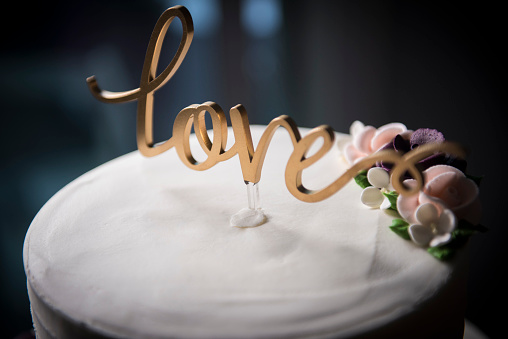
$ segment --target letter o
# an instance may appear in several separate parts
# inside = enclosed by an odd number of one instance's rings
[[[188,167],[195,170],[205,170],[214,166],[219,160],[219,156],[223,152],[227,142],[227,121],[225,115],[220,106],[212,102],[207,102],[200,105],[191,105],[181,110],[175,119],[173,126],[173,134],[174,144],[178,155],[183,163]],[[193,125],[199,143],[203,150],[207,156],[206,160],[199,162],[193,156],[190,147],[189,139],[191,133]],[[208,137],[205,120],[206,111],[210,114],[212,122],[213,135],[213,143]]]

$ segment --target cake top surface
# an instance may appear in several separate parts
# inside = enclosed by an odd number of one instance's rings
[[[316,204],[298,201],[284,188],[284,169],[293,147],[286,130],[278,128],[268,149],[260,183],[262,207],[267,218],[266,223],[256,228],[238,228],[229,226],[229,217],[246,205],[245,190],[239,162],[232,160],[220,163],[204,172],[191,171],[180,162],[173,149],[150,159],[134,152],[107,163],[87,173],[66,186],[45,205],[33,221],[25,240],[24,259],[29,284],[44,302],[68,317],[107,334],[123,335],[137,333],[150,337],[168,336],[227,337],[334,334],[347,335],[391,321],[410,311],[415,305],[428,299],[445,284],[453,270],[453,265],[437,260],[411,242],[402,241],[388,228],[393,218],[391,214],[364,207],[358,199],[361,189],[352,181],[330,198]],[[349,166],[336,148],[303,174],[308,187],[319,189],[343,173]],[[265,128],[260,126],[251,126],[253,138],[256,144]],[[190,146],[199,153],[199,143],[193,138]],[[339,140],[347,136],[336,134]]]
[[[479,229],[480,207],[477,184],[460,169],[466,152],[456,144],[445,142],[442,133],[431,129],[408,131],[402,123],[391,123],[376,129],[358,122],[352,123],[351,136],[339,135],[326,125],[300,131],[288,116],[278,116],[267,126],[249,126],[246,110],[241,104],[230,108],[231,129],[222,108],[212,101],[183,108],[174,119],[172,138],[162,143],[153,143],[153,93],[169,81],[185,57],[193,37],[192,18],[186,8],[177,5],[165,11],[158,20],[149,41],[139,87],[125,92],[102,91],[93,75],[86,80],[94,97],[109,104],[138,100],[137,139],[139,150],[107,163],[81,176],[57,193],[36,216],[25,238],[24,261],[30,290],[56,314],[99,333],[112,336],[241,338],[252,337],[355,335],[391,323],[433,298],[447,283],[454,272],[454,264],[432,258],[448,258]],[[157,75],[157,66],[164,37],[174,17],[182,23],[182,38],[172,61]],[[261,186],[262,209],[245,210],[229,218],[245,205],[243,181]],[[205,113],[212,119],[212,131],[207,131]],[[200,153],[203,160],[193,158]]]

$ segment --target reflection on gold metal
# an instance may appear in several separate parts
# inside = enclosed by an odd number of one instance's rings
[[[297,125],[289,116],[283,115],[272,120],[266,128],[255,151],[253,145],[247,113],[243,105],[236,105],[229,111],[235,140],[233,146],[226,150],[228,133],[226,117],[221,107],[213,102],[190,105],[179,112],[174,121],[172,138],[162,143],[154,145],[153,138],[153,108],[154,92],[163,86],[173,76],[183,60],[190,46],[193,35],[193,26],[191,16],[187,9],[181,6],[176,6],[165,11],[157,22],[149,42],[141,76],[140,87],[133,90],[122,92],[111,92],[100,89],[94,76],[88,78],[87,83],[93,95],[99,100],[109,103],[118,103],[137,100],[137,141],[139,152],[148,157],[155,156],[174,147],[181,161],[190,168],[196,170],[206,170],[218,163],[238,155],[245,182],[258,183],[261,178],[261,172],[268,147],[276,129],[281,126],[286,129],[292,141],[294,149],[288,161],[285,172],[285,182],[290,193],[300,200],[307,202],[317,202],[328,198],[339,190],[363,169],[369,168],[379,161],[394,164],[391,175],[394,188],[402,195],[416,194],[423,187],[423,176],[416,166],[419,161],[438,152],[454,155],[460,158],[465,158],[465,152],[459,145],[451,143],[431,144],[423,145],[401,156],[394,151],[386,150],[375,153],[359,161],[328,186],[320,190],[309,190],[302,184],[302,172],[320,159],[333,147],[335,135],[331,127],[324,125],[312,129],[305,137],[301,138]],[[157,68],[163,40],[169,26],[175,17],[179,18],[183,27],[182,37],[177,52],[165,70],[157,76]],[[197,139],[207,158],[202,163],[195,160],[190,149],[189,138],[193,126]],[[323,143],[320,149],[309,158],[305,155],[317,139],[322,139]],[[408,187],[402,182],[406,171],[417,181],[416,187]],[[213,141],[209,138],[205,121],[206,112],[212,117]]]

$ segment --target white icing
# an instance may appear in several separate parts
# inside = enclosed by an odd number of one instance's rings
[[[266,217],[261,209],[257,209],[243,208],[238,212],[233,215],[230,220],[230,225],[236,227],[254,227],[262,225],[266,221]]]
[[[27,233],[24,250],[25,268],[30,286],[43,303],[78,323],[115,336],[146,337],[218,337],[225,338],[299,336],[323,334],[348,335],[393,321],[433,295],[448,280],[451,267],[438,261],[411,242],[402,240],[388,229],[392,217],[381,211],[364,209],[359,200],[360,189],[353,181],[330,198],[318,203],[305,203],[296,199],[287,191],[284,181],[285,165],[293,148],[288,134],[280,128],[275,134],[269,147],[263,169],[260,192],[267,221],[259,227],[247,228],[230,227],[229,218],[246,204],[245,188],[237,156],[204,172],[193,171],[181,164],[174,149],[153,158],[144,158],[137,151],[120,157],[81,176],[56,194],[39,212]],[[338,149],[304,172],[304,184],[311,189],[323,187],[339,176],[348,166],[340,157]],[[264,127],[252,126],[253,141],[257,144]],[[193,138],[191,147],[199,147]]]

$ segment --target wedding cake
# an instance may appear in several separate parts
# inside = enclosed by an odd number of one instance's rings
[[[333,132],[329,126],[300,130],[287,115],[275,119],[267,126],[249,126],[245,109],[239,104],[230,110],[231,128],[221,108],[213,102],[188,106],[176,116],[171,139],[161,144],[153,144],[152,127],[153,93],[170,79],[188,51],[193,34],[192,21],[186,8],[178,6],[165,11],[157,23],[149,43],[139,89],[118,93],[101,91],[94,76],[87,80],[94,97],[110,103],[138,100],[137,151],[112,160],[74,180],[49,200],[33,220],[25,239],[23,257],[35,330],[38,338],[333,338],[337,337],[394,338],[462,337],[464,329],[465,293],[467,266],[467,239],[479,229],[478,181],[466,174],[462,150],[456,145],[445,142],[442,133],[431,129],[409,130],[399,122],[376,128],[355,121],[349,135]],[[162,41],[170,23],[177,17],[183,24],[182,40],[173,60],[159,75],[155,74]],[[206,112],[212,118],[212,130],[206,130]]]

